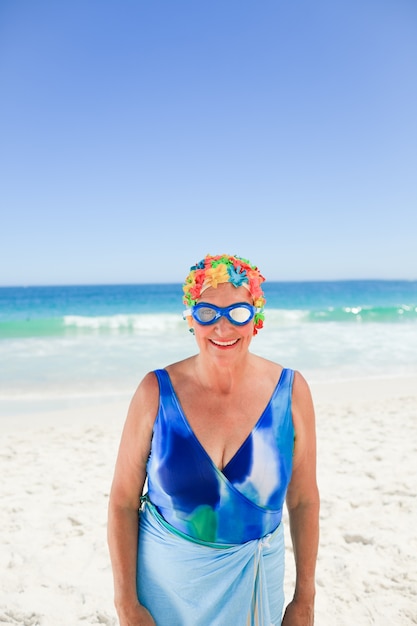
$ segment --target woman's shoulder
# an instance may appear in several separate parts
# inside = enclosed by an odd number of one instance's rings
[[[131,400],[130,409],[136,412],[146,412],[146,408],[152,413],[156,412],[153,409],[158,406],[159,398],[159,386],[157,377],[155,371],[149,371],[142,379],[136,389]]]
[[[164,369],[172,379],[173,378],[188,376],[195,372],[194,371],[195,365],[194,363],[195,359],[195,355],[179,361],[170,364],[165,366]]]
[[[309,400],[311,399],[311,391],[308,383],[306,379],[300,371],[294,369],[294,381],[293,385],[294,395],[303,397]]]
[[[297,388],[301,392],[305,392],[309,390],[309,386],[304,376],[299,370],[291,368],[274,361],[265,358],[258,355],[252,355],[254,359],[254,364],[261,373],[266,374],[270,373],[274,376],[278,375],[278,379],[284,370],[292,373],[294,382]]]
[[[277,380],[281,377],[282,371],[286,368],[281,364],[265,358],[258,355],[252,355],[253,359],[253,367],[257,370],[258,375],[270,377],[273,379]]]

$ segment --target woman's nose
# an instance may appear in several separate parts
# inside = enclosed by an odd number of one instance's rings
[[[224,316],[223,316],[216,322],[215,326],[216,330],[221,333],[223,332],[227,332],[230,330],[230,326],[232,326],[231,322]]]

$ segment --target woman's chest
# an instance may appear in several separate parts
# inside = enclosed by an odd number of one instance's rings
[[[255,397],[251,394],[232,395],[228,397],[206,393],[202,393],[195,396],[181,399],[181,406],[185,417],[193,433],[206,452],[217,466],[221,469],[226,466],[250,435],[260,420],[268,402],[268,398]]]

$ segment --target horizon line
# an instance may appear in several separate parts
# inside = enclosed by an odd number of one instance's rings
[[[42,288],[82,287],[106,287],[129,286],[171,285],[173,286],[182,285],[184,281],[157,281],[135,282],[126,281],[128,282],[93,282],[77,283],[73,282],[63,283],[53,283],[13,284],[6,284],[0,285],[0,289],[19,289]],[[339,278],[317,279],[292,279],[266,280],[264,284],[266,285],[274,283],[299,283],[297,284],[309,283],[362,282],[407,282],[411,283],[417,281],[417,278]]]

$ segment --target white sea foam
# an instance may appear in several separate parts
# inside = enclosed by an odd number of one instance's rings
[[[173,329],[183,323],[181,316],[173,314],[163,313],[157,313],[155,314],[122,314],[107,316],[80,316],[74,315],[68,316],[64,316],[64,327],[69,328],[84,330],[82,329],[97,331],[101,330],[116,331],[129,331],[150,333]]]
[[[270,325],[297,325],[308,320],[309,315],[309,311],[305,310],[297,309],[268,309],[265,314],[266,318],[266,323]]]

